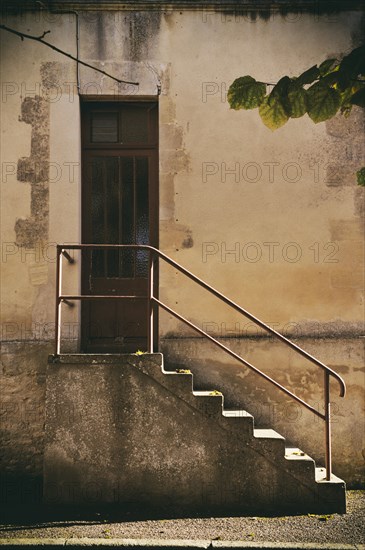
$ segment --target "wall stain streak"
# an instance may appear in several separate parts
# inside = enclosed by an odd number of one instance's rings
[[[180,196],[176,189],[175,177],[182,172],[188,172],[190,169],[190,157],[185,147],[184,140],[184,133],[183,129],[176,121],[176,107],[170,97],[162,95],[160,99],[160,179],[161,183],[160,192],[160,210],[161,214],[160,223],[160,246],[167,251],[172,250],[176,251],[193,247],[194,243],[192,231],[188,226],[179,222],[176,212]]]
[[[346,118],[340,114],[325,122],[327,134],[331,137],[331,161],[327,166],[327,171],[326,184],[331,187],[338,187],[349,186],[356,190],[356,178],[355,173],[365,163],[363,130],[365,120],[364,115],[360,108],[354,107],[349,118]]]
[[[28,248],[34,247],[37,241],[48,239],[49,213],[49,102],[37,95],[33,97],[27,97],[22,101],[20,121],[31,125],[31,153],[29,157],[19,158],[17,170],[17,180],[23,182],[29,182],[31,186],[31,194],[30,215],[27,219],[19,218],[15,222],[16,244]]]
[[[127,58],[134,61],[144,61],[150,58],[151,54],[152,44],[158,35],[160,27],[161,13],[159,12],[131,12],[126,15],[125,20],[125,25],[127,28],[125,34],[128,38],[125,43]]]

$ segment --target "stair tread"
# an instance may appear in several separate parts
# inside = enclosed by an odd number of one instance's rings
[[[313,460],[309,455],[302,451],[298,448],[292,447],[286,447],[285,450],[285,458],[289,460],[305,460],[313,462]]]
[[[283,440],[286,439],[280,434],[274,430],[272,429],[254,429],[254,437],[257,438],[280,439]]]
[[[172,375],[179,376],[183,375],[191,377],[192,375],[192,373],[190,372],[182,372],[182,370],[180,371],[171,371],[163,370],[162,368],[162,373],[165,375]]]
[[[344,480],[343,480],[332,473],[331,475],[331,479],[330,480],[326,480],[326,469],[321,467],[316,467],[315,470],[315,481],[318,483],[337,483],[341,484],[345,483]]]
[[[193,395],[198,396],[209,396],[214,397],[218,396],[222,397],[222,395],[221,393],[217,394],[213,393],[213,390],[209,391],[200,391],[194,390],[193,393]]]
[[[162,371],[163,374],[166,374],[166,376],[178,376],[184,374],[186,375],[184,376],[192,376],[191,372],[179,372],[168,370]]]
[[[244,417],[253,418],[253,416],[251,414],[244,410],[224,410],[223,412],[223,416],[228,417]]]

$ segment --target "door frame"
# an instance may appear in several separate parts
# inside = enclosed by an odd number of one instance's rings
[[[108,98],[80,98],[81,136],[81,238],[82,244],[90,244],[88,219],[84,214],[85,207],[89,202],[90,192],[87,188],[87,161],[98,153],[102,156],[127,156],[128,152],[137,156],[147,154],[152,160],[152,176],[149,182],[149,245],[159,249],[159,130],[159,105],[156,97],[151,98],[127,99],[120,98],[112,100]],[[153,143],[149,145],[141,144],[92,144],[89,139],[85,139],[90,128],[87,119],[93,109],[101,111],[110,108],[119,108],[132,105],[150,104],[156,110],[156,115],[152,118],[156,126],[154,129],[155,139]],[[81,353],[96,353],[88,352],[89,332],[86,327],[90,323],[89,312],[89,300],[84,300],[81,306],[80,319],[81,323],[80,338]],[[154,350],[159,350],[158,309],[155,306],[154,323]],[[87,286],[89,271],[84,266],[81,258],[81,291],[83,295]],[[159,279],[158,259],[156,257],[154,275],[154,294],[158,299]],[[113,353],[106,350],[102,353]]]

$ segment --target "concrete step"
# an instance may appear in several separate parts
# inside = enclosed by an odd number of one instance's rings
[[[182,373],[167,371],[163,371],[164,376],[164,380],[163,382],[166,388],[173,389],[175,393],[181,397],[187,396],[193,392],[193,375],[190,373]]]
[[[194,390],[193,395],[195,399],[195,404],[196,408],[206,416],[210,418],[214,418],[218,419],[222,417],[223,409],[223,403],[224,399],[222,393],[214,391],[198,391]]]
[[[272,429],[254,429],[254,437],[258,439],[269,440],[280,440],[285,441],[284,437],[279,434],[279,433]]]
[[[312,458],[298,448],[292,447],[286,447],[285,450],[285,458],[288,460],[301,461],[305,461],[314,462]]]
[[[244,410],[224,410],[223,408],[222,414],[218,420],[220,426],[242,440],[245,440],[252,437],[254,428],[254,418],[251,414]]]
[[[248,418],[253,419],[253,417],[251,414],[244,410],[223,410],[223,416],[227,417],[228,418]]]
[[[253,437],[250,443],[253,449],[260,453],[265,455],[275,462],[282,461],[285,454],[285,438],[273,429],[259,429],[255,428],[253,431]]]
[[[311,483],[315,480],[315,461],[308,455],[302,451],[298,448],[292,447],[286,447],[285,452],[284,459],[286,463],[286,467],[295,477],[297,479],[302,482],[308,482],[309,479]]]
[[[321,467],[316,467],[315,470],[315,479],[317,483],[326,484],[344,484],[343,480],[332,473],[331,475],[331,479],[328,481],[326,478],[326,469]]]
[[[166,371],[163,367],[163,359],[161,354],[153,354],[153,356],[149,355],[143,355],[143,360],[134,360],[134,365],[146,375],[155,379],[159,384],[183,399],[189,399],[193,391],[193,376],[191,372]]]

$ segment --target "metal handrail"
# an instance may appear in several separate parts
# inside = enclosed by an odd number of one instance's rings
[[[346,392],[345,382],[340,375],[277,331],[267,325],[250,313],[156,248],[149,245],[114,245],[84,244],[80,245],[70,244],[57,245],[56,300],[55,348],[55,356],[60,354],[61,336],[60,332],[61,320],[61,303],[65,301],[69,306],[73,300],[94,299],[136,299],[147,298],[148,308],[148,352],[153,353],[154,331],[154,305],[158,305],[208,339],[236,359],[316,415],[325,421],[325,452],[326,480],[330,480],[332,472],[331,443],[330,394],[330,375],[338,381],[340,388],[340,397],[344,397]],[[324,370],[324,413],[320,412],[286,388],[264,373],[203,330],[198,327],[154,296],[154,273],[155,257],[160,258],[195,282],[225,303],[283,342],[296,352]],[[66,250],[83,250],[86,249],[136,249],[149,251],[148,288],[148,296],[94,295],[62,295],[62,266],[61,255],[65,256],[69,263],[75,262]]]

